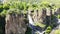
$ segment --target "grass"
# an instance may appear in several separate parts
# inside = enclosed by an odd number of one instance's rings
[[[47,25],[37,22],[36,24],[35,22],[35,26],[39,26],[43,28]]]
[[[59,14],[57,18],[59,18],[60,20],[60,16]]]
[[[53,34],[60,34],[60,29],[58,29],[54,31]]]

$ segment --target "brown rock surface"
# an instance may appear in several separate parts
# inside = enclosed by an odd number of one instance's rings
[[[25,34],[27,28],[25,23],[24,20],[24,16],[23,16],[16,14],[10,14],[12,15],[8,14],[6,17],[6,20],[5,31],[6,34]]]

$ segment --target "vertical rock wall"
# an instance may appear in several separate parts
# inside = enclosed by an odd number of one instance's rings
[[[7,16],[6,14],[6,19],[5,32],[7,34],[25,34],[27,28],[25,23],[24,20],[24,16],[16,14],[12,14],[10,15],[9,13]]]
[[[37,22],[42,23],[46,23],[46,9],[45,8],[43,9],[41,10],[43,11],[39,10],[33,10],[35,11],[31,10],[30,13],[32,16],[33,21],[36,23]],[[33,12],[32,13],[32,11],[33,11]]]

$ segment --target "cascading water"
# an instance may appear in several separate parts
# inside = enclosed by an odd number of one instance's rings
[[[28,15],[29,23],[33,25],[34,25],[34,23],[30,15]]]
[[[37,31],[38,34],[42,34],[46,31],[41,32],[39,31],[40,29],[37,30],[36,28],[39,28],[34,26],[35,24],[33,21],[31,16],[29,15],[28,14],[29,23],[29,27],[32,28],[32,34],[36,34]]]
[[[60,30],[60,19],[58,19],[58,27]]]

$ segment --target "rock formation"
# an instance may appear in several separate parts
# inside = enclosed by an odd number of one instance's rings
[[[13,13],[14,14],[10,14],[6,15],[6,21],[5,30],[5,34],[25,34],[27,28],[25,23],[24,20],[24,16]]]

